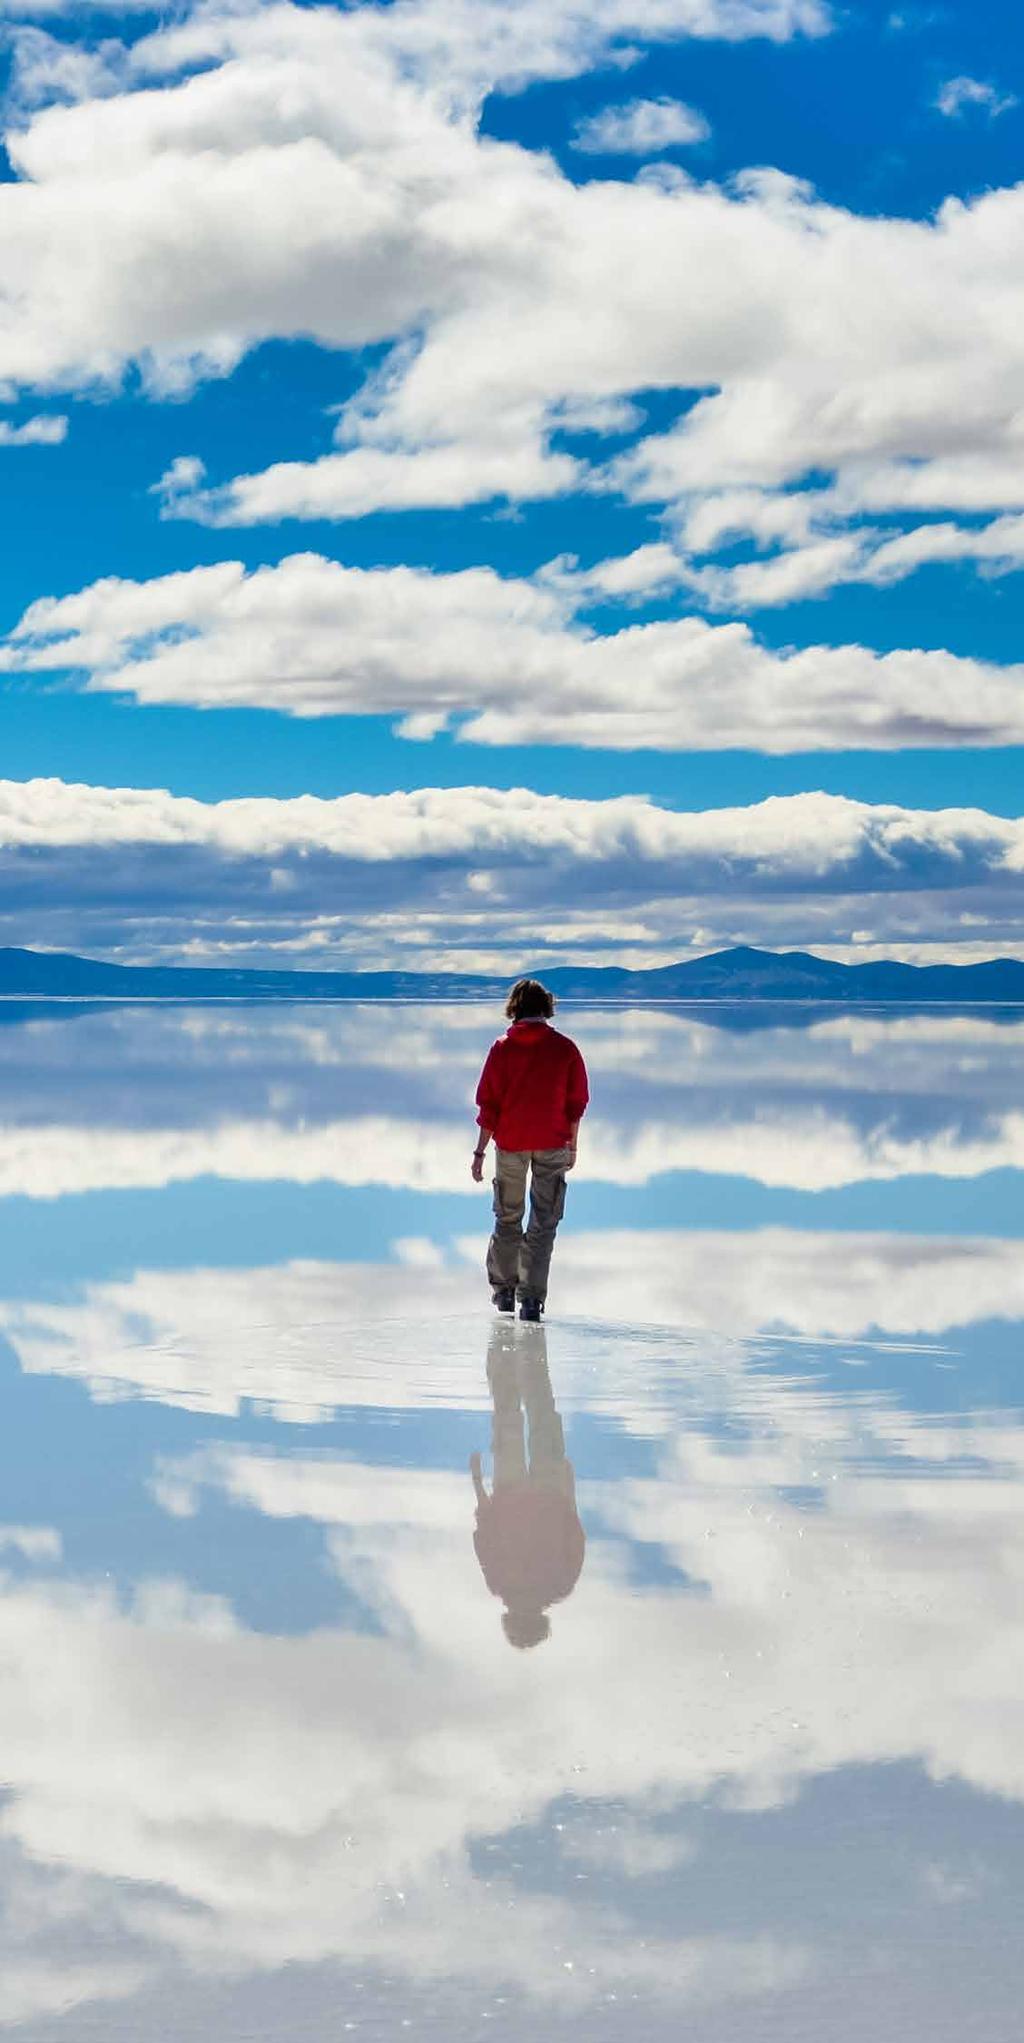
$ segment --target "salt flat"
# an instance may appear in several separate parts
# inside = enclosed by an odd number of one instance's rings
[[[741,1033],[681,1013],[576,1014],[596,1087],[540,1331],[494,1320],[479,1266],[489,1204],[468,1179],[471,1081],[494,1018],[460,1010],[108,1013],[9,1024],[0,1034],[0,1359],[4,1372],[0,1729],[4,1776],[0,2017],[27,2043],[365,2036],[672,2038],[856,2043],[881,2034],[1011,2037],[1023,1987],[1016,1905],[1024,1857],[1024,1404],[1020,1021],[890,1015]],[[544,1620],[535,1645],[509,1643],[508,1605]]]

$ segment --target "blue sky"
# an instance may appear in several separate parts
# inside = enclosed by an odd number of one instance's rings
[[[927,958],[1020,954],[1024,708],[1017,598],[1024,553],[1024,296],[1018,283],[1024,226],[1024,39],[1010,7],[831,7],[818,0],[397,0],[390,7],[186,6],[168,15],[9,4],[0,236],[0,448],[9,510],[0,578],[0,939],[130,958],[508,966],[570,957],[643,963],[737,940]]]

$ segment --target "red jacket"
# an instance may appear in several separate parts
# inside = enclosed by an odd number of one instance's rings
[[[506,1486],[496,1486],[492,1497],[484,1497],[479,1504],[474,1546],[488,1588],[510,1608],[540,1610],[569,1596],[582,1570],[585,1553],[585,1535],[575,1509],[566,1497],[528,1481]]]
[[[499,1150],[532,1151],[564,1147],[588,1104],[589,1092],[585,1064],[576,1044],[541,1019],[515,1022],[489,1051],[476,1093],[479,1126],[492,1132]]]

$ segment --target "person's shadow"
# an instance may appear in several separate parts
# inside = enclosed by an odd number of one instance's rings
[[[571,1594],[583,1566],[586,1538],[576,1509],[574,1470],[565,1453],[562,1423],[556,1410],[548,1367],[544,1327],[498,1322],[491,1333],[486,1367],[493,1403],[492,1445],[493,1483],[490,1495],[483,1482],[479,1452],[471,1455],[470,1466],[477,1502],[475,1549],[487,1586],[503,1603],[502,1625],[509,1643],[518,1648],[534,1647],[550,1635],[548,1607]]]

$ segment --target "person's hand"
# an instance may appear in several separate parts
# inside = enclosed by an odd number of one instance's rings
[[[577,1160],[577,1151],[575,1143],[569,1146],[569,1152],[565,1168],[567,1173],[575,1167]]]
[[[474,1182],[481,1183],[483,1178],[483,1165],[484,1159],[482,1154],[478,1152],[474,1152],[471,1165],[471,1175]]]

